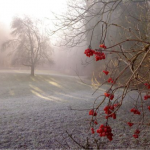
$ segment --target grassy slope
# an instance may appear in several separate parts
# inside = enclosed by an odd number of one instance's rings
[[[94,101],[97,96],[102,94],[105,91],[98,91],[93,97],[92,95],[93,89],[89,86],[81,82],[78,78],[62,75],[55,74],[47,75],[39,74],[34,77],[30,77],[28,74],[22,73],[9,73],[1,72],[0,75],[0,148],[44,148],[59,148],[59,145],[62,149],[66,141],[70,144],[72,148],[76,145],[67,137],[65,131],[67,130],[74,135],[78,136],[78,141],[82,141],[87,136],[92,139],[92,137],[89,131],[89,121],[88,110],[78,111],[80,110],[70,110],[71,108],[78,109],[84,109],[91,108]],[[113,142],[105,143],[105,139],[103,142],[103,148],[121,148],[126,147],[130,148],[136,146],[133,144],[137,144],[142,147],[142,144],[146,138],[140,138],[140,140],[135,140],[131,137],[136,127],[134,127],[129,131],[130,127],[127,126],[125,122],[129,120],[128,115],[128,111],[129,107],[127,106],[118,113],[117,118],[119,119],[123,119],[123,122],[112,121],[111,126],[114,127],[114,138]],[[104,120],[98,119],[98,123],[102,124]],[[60,142],[58,145],[57,141]]]
[[[77,128],[83,130],[84,126],[87,122],[84,118],[88,116],[86,111],[70,111],[69,108],[85,108],[85,106],[90,108],[92,105],[91,101],[95,99],[91,94],[94,90],[91,89],[91,87],[86,85],[81,82],[75,77],[64,76],[56,75],[45,75],[39,74],[34,77],[30,77],[28,74],[8,73],[2,73],[0,75],[0,125],[0,148],[56,148],[56,139],[63,142],[61,134],[65,134],[65,130],[70,130],[72,133],[74,128],[78,123],[79,127]]]

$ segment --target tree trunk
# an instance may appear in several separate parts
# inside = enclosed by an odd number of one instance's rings
[[[34,76],[34,70],[35,68],[33,64],[31,67],[31,76]]]

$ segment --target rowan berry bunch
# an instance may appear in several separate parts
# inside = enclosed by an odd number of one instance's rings
[[[92,55],[96,52],[95,51],[89,48],[85,50],[84,55],[85,53],[87,57],[94,56]]]
[[[136,132],[135,130],[133,137],[135,138],[138,138],[139,136],[140,131],[137,129],[136,128]]]
[[[107,114],[106,119],[108,119],[109,117],[113,117],[111,118],[116,119],[116,113],[113,113],[115,108],[115,105],[107,105],[109,106],[105,106],[104,109],[105,114]]]
[[[99,128],[98,130],[97,128],[97,133],[98,133],[100,137],[105,137],[106,136],[111,142],[113,138],[112,139],[113,136],[111,127],[107,125],[105,127],[102,123]]]
[[[85,53],[87,57],[89,57],[95,55],[95,60],[97,61],[102,60],[106,58],[105,53],[102,52],[100,48],[99,51],[95,50],[92,50],[90,46],[89,47],[89,48],[85,50],[84,55]],[[100,44],[100,47],[106,49],[106,47],[103,43],[101,46]]]
[[[106,58],[104,53],[100,52],[95,52],[94,55],[95,53],[95,57],[96,61],[102,60]]]
[[[141,115],[139,114],[141,114],[140,111],[134,108],[133,107],[130,111],[134,113],[135,114]]]
[[[150,95],[145,95],[144,98],[144,100],[146,100],[150,98]]]
[[[146,85],[144,86],[148,88],[146,89],[150,89],[150,84],[148,83],[143,84]]]
[[[110,77],[107,81],[109,82],[107,83],[114,83],[114,80],[111,78]]]

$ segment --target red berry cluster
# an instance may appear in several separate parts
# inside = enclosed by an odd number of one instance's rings
[[[103,70],[103,74],[104,72],[107,76],[109,73],[107,70]]]
[[[106,92],[103,94],[111,100],[113,100],[114,96],[114,94],[111,94]]]
[[[107,48],[104,44],[100,44],[99,47],[102,48],[106,49]]]
[[[134,123],[129,122],[127,123],[130,127],[134,125]]]
[[[87,57],[94,56],[92,55],[96,52],[95,51],[89,48],[85,50],[84,55],[85,53]]]
[[[95,53],[95,57],[96,61],[98,61],[106,58],[104,53],[102,52],[95,52],[94,55]]]
[[[140,137],[139,136],[140,131],[137,129],[134,133],[133,137],[136,138]]]
[[[107,81],[110,83],[114,83],[113,79],[111,78],[110,77]]]
[[[112,131],[111,127],[106,125],[105,127],[102,123],[102,125],[100,125],[99,130],[98,128],[97,133],[99,133],[100,137],[108,136],[107,137],[111,142],[112,138],[113,134],[112,134],[111,130]]]
[[[150,88],[150,84],[146,83],[144,84],[149,90]]]
[[[144,100],[146,100],[150,98],[150,95],[145,95],[144,98]]]
[[[95,54],[95,58],[97,62],[98,61],[106,58],[104,53],[102,52],[98,52],[93,50],[89,48],[85,50],[84,55],[85,53],[87,57],[93,56],[93,54]]]
[[[149,112],[150,110],[150,106],[148,106]]]
[[[133,107],[130,111],[134,113],[135,114],[136,114],[140,115],[140,111],[134,108]]]
[[[114,112],[112,115],[112,111],[113,112],[115,107],[113,106],[115,105],[109,106],[110,105],[106,106],[105,105],[104,112],[105,110],[105,114],[107,114],[106,119],[109,119],[107,118],[112,117],[114,119],[116,119],[116,114]],[[111,115],[110,116],[110,114],[111,114]]]
[[[96,111],[95,113],[93,109],[89,111],[89,115],[96,116],[97,116],[97,115]]]

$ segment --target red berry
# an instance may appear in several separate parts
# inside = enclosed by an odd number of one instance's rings
[[[107,127],[107,132],[111,132],[112,131],[110,127],[108,125]]]
[[[121,104],[114,104],[114,107],[117,107]]]
[[[113,100],[114,96],[112,93],[110,96],[110,100]]]
[[[107,132],[107,128],[104,128],[104,131]]]
[[[95,113],[93,109],[89,111],[89,115],[96,116],[97,116],[97,115],[96,111]]]
[[[93,109],[89,111],[89,115],[94,115],[94,110]]]
[[[103,128],[105,126],[102,124],[101,123],[100,128]]]
[[[133,108],[129,111],[132,112],[135,114],[141,115],[139,114],[141,114],[140,111],[136,110],[138,109]]]
[[[116,114],[114,112],[112,115],[113,119],[116,119]]]
[[[109,73],[107,70],[103,70],[103,74],[104,72],[107,76]]]
[[[92,55],[96,52],[95,51],[89,48],[85,50],[84,55],[85,53],[87,57],[94,56]]]
[[[150,97],[147,95],[146,95],[144,96],[144,100],[146,100]]]
[[[106,136],[105,131],[104,133],[103,131],[102,136]]]
[[[97,116],[97,113],[95,111],[93,116]]]
[[[139,138],[137,137],[139,136],[134,134],[133,137],[135,138]]]
[[[100,47],[106,49],[107,48],[104,44],[100,44]]]
[[[146,86],[148,86],[148,83],[143,84]]]
[[[91,128],[91,129],[92,134],[96,133],[94,132],[94,128]]]
[[[113,79],[111,78],[110,77],[107,81],[110,83],[114,83]]]
[[[98,128],[97,133],[101,133],[100,128],[99,130]]]
[[[111,142],[112,140],[112,136],[108,135],[107,137]]]
[[[110,117],[108,116],[104,117],[107,119]]]
[[[101,129],[100,127],[99,132],[102,133],[103,131],[102,127]]]
[[[106,57],[104,53],[102,55],[102,59],[105,59]]]
[[[137,129],[135,132],[135,134],[139,134],[141,132]]]
[[[133,108],[129,111],[134,112],[136,110]]]
[[[114,106],[111,106],[110,109],[113,110],[114,110]]]
[[[110,106],[105,106],[104,109],[104,111],[108,111],[109,107]]]
[[[128,122],[128,124],[130,127],[134,125],[134,123]]]
[[[93,122],[97,125],[98,124],[97,121],[95,121]]]
[[[149,90],[150,88],[150,84],[146,83],[144,84]]]
[[[106,93],[103,94],[107,97],[111,96],[110,95],[110,94],[106,92]]]

